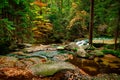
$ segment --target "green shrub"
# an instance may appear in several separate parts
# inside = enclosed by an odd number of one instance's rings
[[[99,48],[105,45],[106,44],[100,43],[93,43],[93,46],[97,48]]]
[[[111,44],[107,45],[105,45],[104,48],[111,49],[115,48],[114,47],[114,44],[109,45]]]

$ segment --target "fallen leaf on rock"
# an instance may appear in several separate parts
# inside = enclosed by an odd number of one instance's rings
[[[28,79],[33,77],[31,76],[33,76],[31,72],[27,70],[24,70],[16,68],[1,68],[0,71],[0,80],[1,78],[4,79],[10,80],[11,78],[14,79],[12,78],[19,79]]]

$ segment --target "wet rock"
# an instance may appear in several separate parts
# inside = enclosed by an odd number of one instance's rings
[[[30,55],[34,57],[38,57],[45,58],[47,61],[47,58],[51,58],[55,56],[56,54],[57,56],[59,52],[57,51],[37,51],[39,52],[35,52]]]
[[[50,63],[41,64],[37,64],[30,67],[29,66],[29,70],[35,75],[42,76],[47,76],[52,75],[61,70],[68,69],[75,69],[75,66],[67,62],[48,62]]]
[[[16,54],[15,55],[27,56],[29,56],[29,54],[25,54],[24,52],[20,51],[15,51],[17,52],[12,52],[8,55]]]
[[[76,53],[79,57],[86,57],[87,53],[82,47],[78,49]]]
[[[100,50],[95,50],[90,53],[91,55],[100,56],[104,56],[104,53]]]
[[[56,61],[65,61],[70,59],[74,59],[73,58],[72,54],[60,54],[62,55],[57,55],[53,57],[53,60]]]
[[[27,43],[23,43],[24,46],[27,47],[32,47],[32,44]]]
[[[85,74],[85,75],[81,73],[79,69],[72,70],[66,69],[68,70],[62,70],[58,72],[54,75],[53,80],[90,80],[90,76]]]
[[[64,50],[66,48],[63,46],[59,46],[58,45],[57,50]]]
[[[66,46],[65,49],[70,50],[75,50],[75,48],[77,52],[75,53],[80,57],[86,57],[87,56],[87,52],[85,50],[86,47],[82,46],[78,46],[75,42],[72,42]]]
[[[91,55],[87,58],[90,60],[93,60],[96,56],[95,55]]]
[[[120,79],[120,75],[113,73],[111,74],[99,74],[96,76],[91,78],[91,80],[119,80]]]
[[[30,57],[32,58],[25,58],[20,60],[15,63],[15,66],[19,68],[24,68],[24,69],[35,64],[43,63],[46,62],[46,59],[42,58],[34,57]]]
[[[0,58],[0,68],[9,67],[14,67],[16,62],[18,61],[18,59],[14,57],[3,56],[1,57]]]
[[[87,54],[86,54],[88,59],[92,60],[93,59],[96,57],[103,57],[104,55],[104,53],[100,50],[86,50]]]
[[[15,63],[15,67],[22,68],[23,69],[27,67],[27,66],[24,62],[20,61],[18,61]]]
[[[109,66],[109,68],[115,69],[119,69],[116,71],[119,71],[120,65],[120,58],[117,57],[110,54],[108,54],[104,56],[101,60],[103,61],[102,64],[106,65],[104,66]]]
[[[101,64],[103,61],[100,59],[102,58],[96,57],[95,56],[94,61],[96,64]]]
[[[47,60],[43,58],[33,57],[29,58],[28,57],[28,61],[30,61],[34,63],[32,64],[37,64],[46,62]]]
[[[77,46],[75,42],[72,42],[65,46],[65,49],[70,50],[78,49],[79,48],[78,44]]]
[[[2,79],[3,80],[32,80],[33,75],[32,74],[30,71],[24,70],[17,68],[0,68],[0,80]]]
[[[40,51],[54,51],[58,49],[52,47],[49,45],[41,45],[43,44],[35,46],[34,46],[27,48],[24,49],[25,52],[30,53]]]
[[[117,58],[117,57],[111,54],[107,54],[103,57],[108,58],[113,58],[111,59],[116,58]]]
[[[40,47],[42,46],[33,46],[35,47],[25,48],[24,50],[25,52],[30,53],[42,50],[44,49]]]

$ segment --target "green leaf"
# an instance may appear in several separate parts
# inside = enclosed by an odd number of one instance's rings
[[[7,28],[9,31],[14,30],[16,29],[10,25],[7,25]]]
[[[17,3],[15,4],[19,4],[20,2],[20,0],[13,0]]]

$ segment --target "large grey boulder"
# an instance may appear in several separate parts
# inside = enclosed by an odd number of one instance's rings
[[[38,64],[34,65],[28,68],[34,75],[41,76],[47,76],[52,75],[61,70],[68,69],[75,69],[75,66],[71,64],[68,62],[48,62],[50,63]]]
[[[77,50],[76,54],[80,57],[86,57],[87,53],[87,52],[84,50],[90,46],[88,45],[78,45],[78,43],[74,42],[70,42],[72,43],[68,44],[65,48],[69,50],[73,50],[76,49]]]

